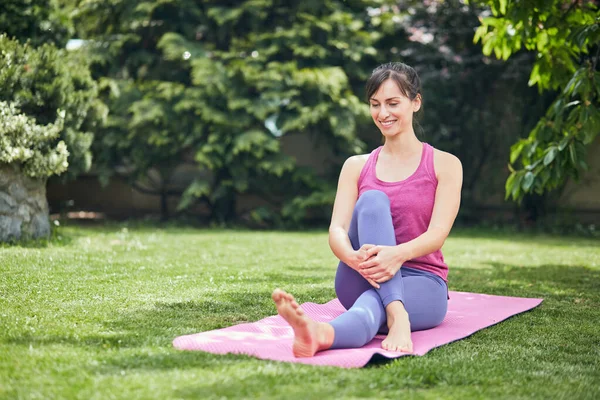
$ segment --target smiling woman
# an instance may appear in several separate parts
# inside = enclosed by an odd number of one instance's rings
[[[371,115],[375,123],[385,137],[396,135],[404,131],[413,130],[413,115],[421,109],[421,89],[420,80],[414,69],[405,64],[399,63],[390,63],[381,66],[375,70],[366,87],[367,99],[370,103]]]
[[[293,351],[296,356],[312,356],[318,351],[331,348],[352,348],[365,346],[380,330],[388,334],[382,345],[385,350],[412,352],[411,331],[430,329],[440,324],[446,315],[448,288],[447,284],[448,268],[440,250],[449,233],[459,209],[462,180],[462,165],[455,156],[435,149],[417,138],[413,126],[413,115],[421,109],[420,79],[412,67],[400,63],[388,63],[375,69],[366,86],[373,121],[385,138],[385,144],[368,154],[350,157],[345,163],[340,174],[329,233],[329,245],[340,261],[335,280],[336,295],[347,311],[329,323],[316,322],[308,318],[291,295],[277,288],[272,295],[279,313],[293,327],[295,335]]]

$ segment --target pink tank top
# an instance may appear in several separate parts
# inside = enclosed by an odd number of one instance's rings
[[[382,146],[372,151],[360,174],[358,181],[358,192],[359,197],[367,190],[378,190],[384,192],[389,197],[391,205],[391,211],[397,244],[407,242],[419,236],[427,231],[432,214],[438,180],[435,174],[433,157],[434,149],[431,145],[423,142],[423,149],[420,163],[415,172],[404,180],[396,182],[385,182],[377,178],[375,166],[379,155],[382,150]],[[432,273],[447,281],[448,267],[444,261],[441,249],[430,254],[412,259],[403,263],[407,267],[427,271]]]

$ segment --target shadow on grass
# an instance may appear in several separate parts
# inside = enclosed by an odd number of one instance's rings
[[[38,346],[65,345],[79,347],[102,349],[139,347],[140,341],[135,334],[116,334],[94,335],[86,335],[81,337],[72,335],[58,336],[60,335],[44,335],[40,336],[28,334],[19,337],[6,339],[5,343],[12,344],[37,347]]]
[[[497,240],[520,241],[535,239],[536,243],[541,244],[552,245],[560,247],[569,247],[575,244],[578,247],[600,247],[600,236],[558,235],[549,233],[523,232],[515,230],[504,230],[496,231],[488,229],[478,228],[457,228],[452,230],[449,238],[466,239],[490,239]]]
[[[61,228],[53,228],[51,234],[48,238],[43,238],[35,239],[27,238],[19,240],[12,240],[8,242],[0,243],[0,248],[28,248],[39,249],[51,247],[67,247],[78,237],[84,236],[83,232],[71,230],[68,232]]]
[[[467,291],[510,296],[527,297],[551,297],[558,300],[562,298],[576,295],[581,298],[600,299],[600,271],[582,266],[544,265],[537,267],[524,267],[500,263],[492,262],[487,264],[493,269],[475,270],[463,270],[455,269],[450,277],[450,290]]]
[[[149,355],[143,351],[136,354],[119,354],[109,357],[104,358],[102,365],[92,368],[93,372],[109,375],[118,375],[124,370],[128,370],[165,371],[173,369],[183,369],[192,368],[213,369],[217,366],[235,365],[242,362],[254,359],[248,356],[231,354],[221,355],[216,355],[204,352],[181,351],[173,349],[170,353],[156,354]]]

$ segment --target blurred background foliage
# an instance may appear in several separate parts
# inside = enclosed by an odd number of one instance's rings
[[[493,54],[504,61],[524,48],[535,56],[528,83],[537,86],[540,92],[548,91],[553,92],[553,102],[528,136],[514,144],[511,149],[510,162],[517,164],[516,168],[511,167],[511,174],[506,183],[506,196],[520,201],[528,192],[540,194],[564,185],[567,177],[578,178],[582,170],[587,170],[586,149],[596,138],[600,130],[600,73],[598,64],[600,53],[600,15],[596,2],[552,0],[525,2],[503,0],[479,1],[489,6],[492,14],[481,19],[481,26],[476,30],[475,40],[482,42],[484,55]]]
[[[582,167],[586,149],[598,133],[598,49],[599,28],[598,9],[592,2],[550,0],[527,2],[488,0],[471,1],[353,0],[152,0],[33,0],[25,2],[10,1],[0,14],[1,29],[22,41],[30,38],[32,46],[50,42],[60,47],[76,37],[79,49],[64,57],[66,70],[79,77],[82,86],[98,92],[92,119],[85,117],[95,140],[90,141],[94,170],[104,184],[119,178],[139,191],[160,196],[162,218],[202,208],[213,222],[232,222],[242,218],[256,226],[297,226],[328,221],[340,167],[348,155],[369,151],[382,142],[370,119],[363,86],[374,67],[386,61],[403,61],[415,67],[423,81],[424,115],[417,128],[423,140],[460,157],[465,173],[461,221],[475,222],[477,206],[506,181],[507,195],[520,202],[525,218],[536,219],[556,196],[546,190],[559,188]],[[326,163],[316,168],[301,164],[282,147],[286,137],[303,136],[325,155]],[[261,200],[247,216],[238,214],[239,201],[249,196]],[[177,210],[169,209],[169,198],[179,198]],[[56,118],[57,103],[49,103],[52,117]],[[78,68],[68,63],[78,58]]]

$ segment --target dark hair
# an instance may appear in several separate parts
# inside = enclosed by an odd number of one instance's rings
[[[374,69],[369,79],[366,84],[366,89],[367,101],[370,101],[371,98],[384,82],[389,79],[393,80],[399,88],[402,94],[411,100],[415,99],[417,95],[421,95],[421,81],[416,71],[409,65],[399,62],[392,62],[383,64]],[[420,131],[422,129],[418,123],[418,119],[422,113],[422,106],[417,115],[417,119],[413,119]]]
[[[392,62],[390,63],[382,64],[374,70],[366,85],[366,90],[367,100],[368,102],[378,89],[382,83],[391,78],[398,86],[403,95],[413,101],[421,91],[421,83],[417,73],[414,69],[406,64],[399,62]]]

